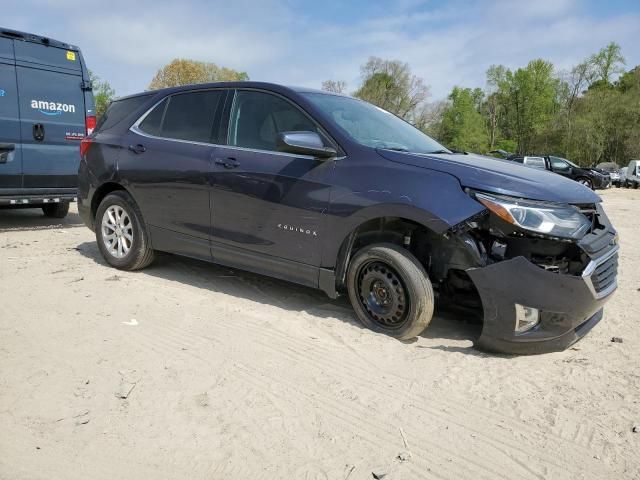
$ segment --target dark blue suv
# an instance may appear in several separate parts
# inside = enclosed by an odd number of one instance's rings
[[[603,317],[603,305],[616,288],[618,236],[604,213],[599,197],[586,187],[560,176],[502,160],[454,153],[395,116],[368,103],[342,95],[263,83],[246,82],[188,86],[138,94],[113,102],[95,133],[81,142],[78,209],[86,224],[95,231],[98,246],[109,265],[131,271],[151,264],[156,250],[188,256],[320,288],[333,298],[346,291],[358,317],[365,326],[402,340],[420,335],[432,319],[435,301],[452,303],[483,313],[482,332],[476,342],[477,347],[501,352],[536,353],[562,349],[579,339]]]

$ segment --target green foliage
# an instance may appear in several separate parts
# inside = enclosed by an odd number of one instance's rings
[[[183,85],[214,82],[229,81],[245,81],[249,79],[247,72],[240,72],[224,67],[220,67],[213,63],[203,62],[187,59],[175,59],[171,62],[160,69],[159,69],[149,85],[150,90]]]
[[[109,104],[115,96],[116,92],[107,81],[101,81],[99,77],[91,71],[89,71],[90,80],[92,84],[96,110],[96,117],[99,119],[105,112]]]
[[[440,140],[449,147],[457,150],[482,152],[487,150],[488,139],[484,119],[479,110],[482,104],[483,92],[479,89],[473,89],[455,87],[449,96],[450,104],[443,114],[440,133]]]
[[[361,67],[362,83],[360,87],[353,95],[387,110],[410,122],[419,123],[425,101],[428,96],[428,87],[424,85],[423,80],[413,75],[408,64],[395,60],[385,60],[375,57],[371,57],[366,64]]]

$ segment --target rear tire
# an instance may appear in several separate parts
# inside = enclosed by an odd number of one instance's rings
[[[365,247],[356,253],[350,263],[347,275],[347,287],[352,305],[360,322],[372,330],[392,336],[401,340],[409,340],[423,332],[432,319],[434,308],[434,296],[432,286],[425,270],[418,260],[408,251],[393,244],[381,243]]]
[[[138,207],[130,195],[124,191],[115,191],[104,198],[98,207],[94,221],[96,238],[100,251],[107,262],[113,267],[124,270],[138,270],[147,266],[154,260],[154,252],[151,246],[150,238]]]
[[[42,210],[45,216],[51,218],[56,218],[60,219],[65,217],[68,213],[69,209],[69,202],[61,202],[57,203],[51,203],[42,205]]]

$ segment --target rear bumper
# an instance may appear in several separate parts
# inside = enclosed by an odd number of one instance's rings
[[[489,351],[512,354],[536,354],[563,350],[581,338],[603,318],[603,307],[617,287],[616,279],[602,287],[598,283],[598,275],[604,268],[617,269],[617,246],[613,246],[604,254],[592,260],[580,277],[549,272],[533,264],[523,257],[518,257],[481,268],[473,269],[468,271],[482,299],[484,315],[483,329],[475,344],[477,348]],[[537,326],[524,333],[516,333],[516,304],[539,310],[540,321]]]
[[[77,189],[73,188],[43,188],[39,189],[0,189],[0,206],[4,206],[27,207],[31,205],[38,206],[49,203],[72,202],[77,201]]]

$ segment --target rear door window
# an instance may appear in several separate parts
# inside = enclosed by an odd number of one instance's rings
[[[530,167],[535,168],[542,169],[546,169],[545,162],[544,158],[540,157],[525,157],[525,164]]]
[[[227,91],[219,90],[204,90],[173,95],[156,106],[145,118],[138,127],[142,132],[155,136],[166,138],[207,143],[217,143],[218,139],[214,132],[218,130],[214,126]]]

